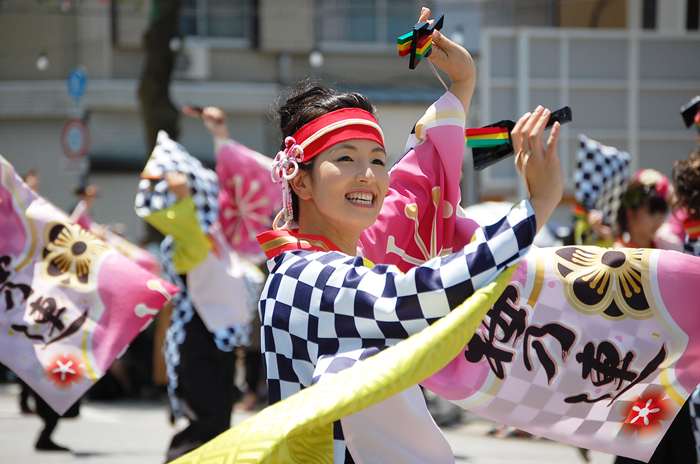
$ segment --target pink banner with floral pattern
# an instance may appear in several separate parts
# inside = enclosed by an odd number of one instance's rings
[[[541,436],[582,447],[635,458],[645,461],[649,459],[678,411],[700,380],[700,258],[671,251],[644,249],[610,249],[594,247],[534,248],[519,265],[514,277],[460,356],[421,385],[458,405],[482,415]]]
[[[58,413],[62,414],[92,386],[171,298],[177,288],[146,271],[78,225],[71,223],[66,214],[39,196],[24,183],[7,160],[0,156],[0,360],[28,384]]]

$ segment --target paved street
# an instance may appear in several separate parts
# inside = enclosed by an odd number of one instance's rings
[[[43,423],[36,415],[24,415],[20,413],[17,398],[18,389],[16,385],[0,385],[0,463],[25,464],[162,464],[166,448],[175,429],[169,424],[166,404],[158,402],[114,401],[97,401],[83,402],[79,418],[61,420],[53,435],[54,441],[71,449],[73,453],[39,452],[34,451],[34,444]],[[543,439],[521,438],[500,439],[485,435],[493,426],[492,422],[466,412],[462,424],[445,429],[446,436],[451,444],[458,464],[502,464],[511,463],[534,464],[576,464],[585,462],[575,448]],[[611,464],[614,460],[612,456],[601,453],[590,453],[592,464]],[[252,415],[235,413],[233,418],[236,423],[245,420]]]

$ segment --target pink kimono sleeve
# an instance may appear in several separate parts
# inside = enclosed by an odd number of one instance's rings
[[[465,246],[471,239],[478,225],[475,221],[462,216],[459,204],[461,199],[460,183],[464,149],[464,131],[466,116],[461,102],[452,94],[447,92],[429,108],[416,125],[408,141],[406,153],[390,171],[390,188],[377,221],[360,236],[360,248],[364,256],[375,263],[394,264],[404,272],[437,256],[444,256]]]

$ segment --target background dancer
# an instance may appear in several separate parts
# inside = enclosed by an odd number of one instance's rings
[[[174,419],[185,417],[190,425],[173,437],[167,456],[170,461],[210,440],[229,428],[233,404],[238,395],[234,383],[236,356],[234,349],[249,344],[250,324],[264,276],[246,257],[263,254],[256,242],[253,253],[244,254],[235,248],[247,235],[228,220],[244,210],[238,190],[253,191],[244,183],[254,181],[260,183],[256,176],[244,170],[252,165],[260,175],[259,163],[254,152],[230,140],[223,115],[217,108],[209,107],[201,113],[206,126],[212,135],[217,153],[217,173],[209,170],[161,131],[158,143],[145,169],[137,200],[137,213],[167,236],[161,246],[165,274],[182,289],[175,298],[173,311],[164,346],[168,379],[168,390]],[[269,179],[269,167],[263,171],[264,179]],[[236,179],[244,181],[237,191]],[[268,200],[266,207],[271,210],[274,203]]]

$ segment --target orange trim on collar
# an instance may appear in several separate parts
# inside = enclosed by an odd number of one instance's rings
[[[305,250],[326,252],[331,251],[342,251],[325,237],[320,235],[314,235],[300,234],[292,231],[286,230],[273,230],[261,233],[256,237],[269,260],[286,251]]]

